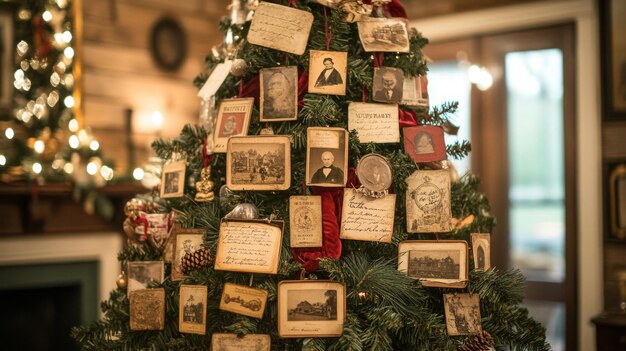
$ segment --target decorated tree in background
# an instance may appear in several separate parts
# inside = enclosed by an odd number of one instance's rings
[[[135,199],[127,204],[126,232],[130,241],[118,257],[127,270],[118,278],[118,288],[102,306],[105,318],[91,325],[74,328],[73,336],[84,350],[155,348],[161,350],[237,349],[236,345],[252,339],[258,349],[285,350],[484,350],[509,348],[515,350],[548,350],[544,328],[521,307],[524,279],[518,270],[501,271],[486,264],[485,247],[467,249],[473,233],[490,233],[495,223],[475,175],[457,176],[448,157],[459,160],[471,151],[467,141],[443,146],[443,131],[454,132],[455,103],[428,109],[423,100],[395,97],[401,76],[409,81],[404,94],[423,81],[427,68],[421,49],[428,41],[402,19],[406,15],[399,1],[281,1],[233,1],[231,16],[220,23],[227,40],[206,57],[210,75],[202,74],[195,79],[202,98],[200,126],[186,126],[175,140],[156,140],[152,147],[165,162],[161,198]],[[147,260],[158,267],[165,260],[165,279],[160,281],[158,274],[140,290],[130,291],[131,267]],[[275,271],[261,272],[264,264],[255,260],[255,253],[266,246],[277,247]],[[228,126],[228,108],[251,113],[247,132],[236,124]],[[280,81],[291,83],[292,102],[282,105],[272,100]],[[257,292],[265,312],[257,313],[250,288]],[[171,226],[175,227],[169,239],[176,246],[169,250],[164,237]],[[189,294],[193,290],[207,302],[192,303]],[[319,237],[307,222],[317,220],[321,222]],[[202,248],[186,253],[193,240],[200,240]],[[245,311],[223,306],[235,300]],[[264,229],[277,244],[258,236]],[[312,328],[298,322],[304,319],[314,320]],[[234,285],[244,295],[230,295]],[[224,334],[233,334],[241,339],[225,339]],[[296,215],[294,209],[302,210],[310,215]],[[183,243],[176,239],[182,235],[190,236]],[[296,305],[287,296],[298,296]],[[348,156],[342,159],[342,144]],[[309,239],[321,242],[303,245]],[[332,71],[338,70],[341,84]],[[313,73],[317,64],[325,67]],[[315,180],[318,171],[324,180]],[[373,215],[380,223],[370,223]]]
[[[0,124],[0,179],[5,182],[32,181],[36,183],[74,181],[76,188],[83,199],[89,198],[88,210],[98,196],[91,190],[113,179],[113,170],[103,158],[99,144],[81,124],[75,109],[79,107],[74,95],[78,78],[74,69],[77,58],[75,48],[76,37],[75,4],[69,0],[26,0],[13,3],[9,2],[2,4],[13,17],[14,50],[2,54],[11,60],[3,64],[15,64],[11,77],[5,77],[11,84],[10,91],[3,90]],[[109,206],[99,206],[100,214],[113,215]]]

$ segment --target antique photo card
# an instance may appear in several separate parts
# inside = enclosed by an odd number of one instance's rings
[[[218,245],[215,261],[215,270],[221,270],[254,273],[277,274],[284,222],[280,221],[273,221],[269,223],[265,221],[228,220],[224,219],[220,226]]]
[[[170,198],[181,197],[184,193],[185,173],[186,161],[178,161],[163,165],[160,192],[160,198]]]
[[[410,46],[407,28],[407,20],[402,18],[366,18],[368,19],[357,22],[358,26],[359,36],[362,45],[366,52],[409,52]]]
[[[307,152],[306,175],[306,185],[325,187],[344,187],[347,181],[348,143],[348,134],[345,129],[338,128],[311,127],[307,129]]]
[[[285,190],[290,187],[291,177],[291,144],[289,136],[269,136],[232,137],[228,140],[226,179],[227,187],[232,190]]]
[[[448,334],[450,336],[476,334],[482,332],[480,308],[480,303],[478,294],[473,294],[464,293],[460,294],[444,294],[444,299],[445,315]]]
[[[381,104],[350,102],[348,110],[348,131],[354,129],[358,132],[358,136],[360,143],[400,143],[399,118],[398,105],[394,104]]]
[[[265,68],[260,70],[260,121],[265,122],[296,120],[298,112],[298,72],[296,66],[285,67]]]
[[[411,127],[403,128],[403,135],[405,152],[406,152],[412,157],[415,162],[432,162],[446,159],[447,157],[443,129],[438,126],[417,126],[415,127]]]
[[[362,186],[365,190],[365,195],[373,197],[379,197],[386,196],[387,190],[391,187],[393,180],[393,173],[391,165],[387,158],[381,155],[375,153],[371,153],[362,157],[357,164],[356,174]]]
[[[201,229],[176,229],[173,234],[173,243],[174,241],[171,275],[171,280],[183,280],[186,276],[182,270],[182,260],[186,254],[192,254],[197,250],[201,248],[204,240],[205,231]]]
[[[403,98],[401,104],[412,106],[416,106],[428,108],[429,106],[429,100],[427,87],[428,81],[426,75],[415,77],[404,77],[403,94]]]
[[[310,280],[306,281],[300,280],[296,281],[281,281],[278,286],[278,333],[280,337],[287,338],[314,337],[334,337],[342,335],[346,312],[346,298],[345,285],[339,282],[329,281]]]
[[[413,241],[403,241],[398,245],[399,256],[398,270],[406,273],[410,278],[419,279],[423,286],[433,287],[464,288],[468,282],[468,271],[467,242],[460,240],[431,241],[425,240],[417,240]]]
[[[391,243],[392,239],[395,210],[396,194],[389,194],[381,198],[373,198],[359,193],[356,189],[346,188],[344,194],[340,234],[340,239],[360,240]]]
[[[337,95],[345,95],[347,80],[347,52],[310,50],[308,92],[311,93]]]
[[[254,102],[254,98],[243,98],[239,99],[227,99],[220,102],[218,115],[213,135],[214,137],[214,152],[219,153],[225,153],[227,149],[227,143],[229,138],[233,136],[243,136],[247,135],[251,115]]]
[[[148,222],[148,230],[147,232],[148,240],[153,247],[162,252],[169,238],[170,234],[170,228],[171,214],[153,213],[151,214],[146,214],[146,218]],[[140,225],[135,228],[141,227]]]
[[[207,290],[207,286],[201,285],[181,285],[179,292],[179,332],[206,335]]]
[[[313,22],[313,15],[309,12],[267,2],[260,2],[254,13],[247,38],[248,42],[252,44],[266,47],[298,55],[302,55],[305,52],[310,32]]]
[[[161,288],[156,288],[154,289],[143,289],[130,292],[129,297],[130,330],[134,331],[143,330],[163,330],[165,322],[165,291]]]
[[[129,261],[127,264],[127,275],[128,279],[127,292],[129,294],[133,291],[147,288],[149,283],[155,281],[158,283],[162,283],[164,278],[164,261]]]
[[[480,270],[484,271],[488,270],[491,266],[490,257],[490,234],[486,233],[471,233],[472,246],[472,250],[475,270]]]
[[[407,232],[412,233],[447,232],[451,230],[451,183],[449,170],[445,169],[443,170],[418,170],[406,179],[407,184],[406,205]]]
[[[402,101],[403,97],[404,73],[401,68],[387,67],[381,67],[377,68],[374,68],[374,74],[372,90],[373,94],[373,100],[378,102],[387,103],[398,104]]]
[[[215,333],[212,334],[211,347],[211,351],[270,351],[271,345],[271,339],[270,335],[264,334],[247,334],[241,338],[237,334]]]
[[[268,292],[265,290],[229,283],[225,283],[220,302],[219,309],[255,318],[262,319],[265,310]]]
[[[322,247],[323,242],[322,223],[322,207],[321,196],[290,196],[289,203],[290,225],[290,245],[292,248],[315,247]]]

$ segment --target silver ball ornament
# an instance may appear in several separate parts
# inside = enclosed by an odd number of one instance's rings
[[[225,218],[230,219],[259,219],[259,213],[258,209],[255,205],[248,203],[242,203],[237,205],[236,205],[234,209],[225,216]]]
[[[233,61],[230,71],[231,74],[236,77],[240,77],[244,75],[246,73],[248,66],[247,62],[243,59],[238,58],[234,60]]]

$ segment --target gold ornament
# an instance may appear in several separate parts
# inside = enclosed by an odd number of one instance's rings
[[[195,185],[196,190],[195,201],[200,202],[214,201],[215,196],[213,192],[214,184],[211,180],[211,166],[207,166],[201,170],[201,177],[200,181],[196,182]]]
[[[123,270],[118,276],[116,280],[116,285],[117,283],[118,288],[122,289],[126,289],[128,283],[126,274]]]
[[[236,77],[240,77],[244,75],[246,73],[248,66],[246,61],[242,59],[238,58],[234,59],[230,71],[231,74]]]
[[[147,211],[146,210],[146,203],[142,200],[137,198],[133,198],[126,203],[124,209],[125,216],[130,219],[135,220],[140,216],[139,212]]]

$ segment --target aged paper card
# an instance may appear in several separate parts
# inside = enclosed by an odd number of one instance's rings
[[[342,187],[346,184],[347,178],[348,148],[348,134],[345,129],[341,128],[309,127],[307,130],[307,153],[306,176],[306,185],[325,187]]]
[[[311,247],[321,247],[323,242],[321,207],[321,196],[291,196],[289,201],[290,225],[290,245],[292,248]]]
[[[347,74],[347,52],[326,51],[310,50],[309,71],[309,77],[308,92],[311,93],[337,95],[345,95]]]
[[[219,307],[222,310],[244,315],[255,318],[262,319],[266,304],[268,293],[266,290],[258,289],[230,283],[225,283]]]
[[[217,253],[215,261],[215,270],[221,270],[256,273],[276,274],[278,269],[280,248],[281,248],[282,232],[284,223],[280,221],[272,222],[270,225],[265,222],[255,221],[243,221],[223,220],[220,227]]]
[[[402,241],[398,246],[398,270],[407,274],[408,278],[419,279],[423,286],[436,287],[463,288],[467,286],[468,280],[467,242],[462,240],[443,240],[439,241],[419,240],[411,240],[407,241]]]
[[[267,2],[261,2],[258,6],[252,19],[247,39],[252,44],[266,47],[298,55],[302,55],[305,51],[313,21],[313,15],[309,12]]]
[[[378,199],[360,194],[356,189],[345,188],[344,194],[342,218],[340,238],[345,239],[370,241],[385,242],[391,242],[393,231],[396,195],[390,194]]]
[[[130,330],[163,330],[165,322],[165,291],[161,288],[155,289],[146,289],[133,291],[129,293],[129,302],[130,326]]]
[[[343,327],[346,316],[346,289],[343,283],[332,281],[310,280],[287,281],[283,280],[278,284],[278,336],[285,338],[314,337],[328,337],[341,336],[343,332]]]
[[[357,130],[360,143],[397,143],[400,141],[398,105],[394,104],[378,104],[353,102],[349,104],[348,117],[348,130]]]
[[[254,98],[242,98],[240,99],[227,99],[220,102],[219,110],[214,135],[214,152],[219,153],[225,153],[227,150],[227,143],[229,138],[235,136],[243,136],[247,135],[249,123],[254,101]]]
[[[409,52],[410,46],[407,28],[407,20],[403,18],[366,18],[368,19],[357,22],[360,40],[366,52]]]
[[[472,246],[473,258],[474,262],[475,270],[480,270],[484,271],[489,269],[491,267],[490,256],[490,234],[486,233],[471,233]]]
[[[271,343],[271,339],[270,335],[264,334],[247,334],[242,337],[238,337],[237,334],[216,333],[212,334],[211,347],[213,351],[270,351]]]
[[[182,333],[189,333],[205,335],[206,333],[207,290],[207,286],[199,285],[181,285],[179,293],[179,331]]]
[[[233,62],[232,60],[226,60],[226,61],[217,65],[213,70],[211,74],[203,86],[197,94],[199,98],[205,99],[209,99],[210,97],[215,95],[217,91],[221,86],[228,75],[232,66]]]
[[[403,98],[401,103],[407,105],[411,106],[415,106],[428,107],[429,103],[427,87],[427,80],[426,76],[420,76],[418,77],[405,77],[403,87]]]
[[[160,198],[172,198],[184,196],[185,171],[186,163],[185,161],[175,161],[177,162],[168,163],[163,166],[160,193]]]
[[[449,170],[418,170],[408,177],[406,181],[408,185],[406,199],[407,225],[407,232],[412,233],[443,232],[447,232],[451,230],[451,210],[450,199],[451,195],[450,174]]]
[[[482,331],[479,294],[462,294],[444,294],[445,317],[448,334],[453,336],[460,335],[466,335],[481,333]]]

